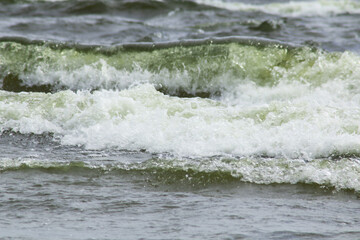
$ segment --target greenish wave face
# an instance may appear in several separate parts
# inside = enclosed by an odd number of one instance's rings
[[[245,84],[255,84],[260,87],[275,86],[284,83],[308,84],[315,87],[332,80],[345,80],[349,85],[359,77],[359,57],[350,53],[328,53],[303,47],[295,48],[274,44],[263,44],[249,41],[248,43],[219,43],[213,44],[206,42],[195,44],[175,44],[164,47],[151,46],[113,47],[73,47],[51,44],[28,44],[13,42],[0,42],[0,75],[4,82],[4,89],[16,91],[27,90],[26,87],[39,86],[45,86],[50,91],[55,91],[67,89],[78,90],[113,89],[122,90],[138,84],[150,83],[166,94],[182,96],[216,96],[231,92],[236,88]]]

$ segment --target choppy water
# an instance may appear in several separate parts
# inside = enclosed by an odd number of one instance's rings
[[[214,0],[177,1],[25,0],[5,0],[0,3],[0,211],[0,238],[11,239],[360,239],[359,223],[360,163],[360,1],[236,1]]]

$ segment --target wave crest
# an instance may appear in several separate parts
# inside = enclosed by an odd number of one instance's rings
[[[128,174],[145,176],[147,180],[151,179],[162,184],[176,184],[189,185],[195,187],[202,187],[211,184],[234,182],[239,181],[260,184],[313,184],[324,187],[334,188],[337,190],[348,190],[360,192],[360,182],[357,177],[360,173],[360,164],[357,160],[351,159],[343,159],[338,161],[334,161],[326,159],[319,159],[308,162],[301,160],[275,159],[261,159],[247,158],[233,159],[229,158],[195,159],[160,159],[156,158],[140,163],[132,163],[110,162],[106,164],[102,162],[84,162],[80,161],[76,162],[58,162],[38,161],[34,159],[1,159],[0,164],[0,172],[19,171],[39,170],[43,172],[87,175],[96,174],[96,175],[119,174],[124,175]]]
[[[135,85],[147,83],[153,84],[156,88],[166,94],[180,96],[196,96],[215,97],[231,91],[243,83],[253,83],[259,86],[274,86],[283,82],[298,82],[310,84],[315,86],[334,79],[345,79],[349,81],[359,76],[359,72],[353,69],[359,69],[359,57],[348,52],[342,53],[328,53],[318,50],[305,47],[298,47],[264,39],[250,38],[233,38],[225,38],[155,44],[127,44],[114,47],[60,44],[19,39],[14,40],[4,39],[0,40],[1,68],[0,76],[3,80],[3,89],[13,91],[35,91],[54,92],[67,89],[74,90],[125,89]]]
[[[270,14],[280,15],[292,17],[307,16],[327,16],[343,14],[360,14],[360,5],[357,1],[339,0],[341,1],[333,0],[299,1],[293,1],[282,3],[272,3],[259,5],[253,4],[249,4],[229,1],[217,0],[194,0],[199,4],[225,9],[233,11],[255,11],[264,12]]]

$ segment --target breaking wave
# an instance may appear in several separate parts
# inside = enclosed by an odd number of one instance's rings
[[[310,184],[342,190],[360,191],[360,182],[358,176],[360,173],[360,164],[357,160],[351,159],[344,159],[336,161],[331,161],[327,159],[319,159],[308,162],[301,160],[278,159],[218,158],[205,159],[201,160],[197,159],[162,159],[154,158],[141,163],[101,162],[91,161],[63,162],[59,162],[22,158],[24,159],[1,159],[0,164],[0,172],[19,171],[29,171],[33,170],[50,173],[61,173],[86,175],[93,174],[99,175],[120,174],[124,177],[127,174],[134,175],[138,174],[144,176],[148,181],[157,182],[164,184],[175,184],[190,185],[194,187],[220,183],[225,183],[239,181],[260,184]]]

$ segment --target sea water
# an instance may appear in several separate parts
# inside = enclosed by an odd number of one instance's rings
[[[235,1],[213,0],[175,1],[51,0],[7,0],[0,3],[0,150],[0,238],[6,239],[360,239],[359,223],[360,161],[360,50],[359,45],[360,1]]]

